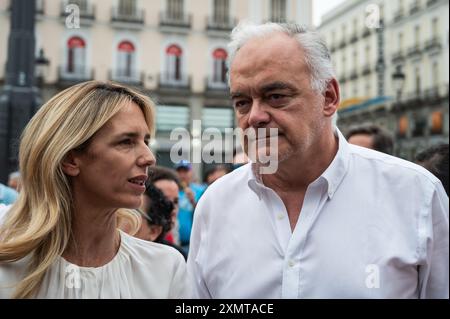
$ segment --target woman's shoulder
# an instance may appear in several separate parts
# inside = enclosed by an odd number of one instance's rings
[[[174,248],[167,245],[161,244],[140,239],[132,236],[122,231],[121,232],[121,236],[122,244],[123,248],[127,251],[130,257],[150,260],[148,261],[156,260],[162,263],[185,263],[185,260],[181,253]]]

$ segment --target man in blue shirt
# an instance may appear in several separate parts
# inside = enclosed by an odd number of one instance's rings
[[[191,163],[185,159],[174,165],[181,183],[182,188],[179,194],[179,209],[178,218],[179,222],[180,244],[187,253],[188,250],[195,206],[206,188],[204,186],[193,182],[193,172]]]

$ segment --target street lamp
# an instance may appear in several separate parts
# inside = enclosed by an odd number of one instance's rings
[[[397,102],[399,103],[400,101],[404,83],[405,81],[405,74],[403,73],[401,65],[398,65],[396,68],[395,72],[392,75],[393,84],[397,94]]]
[[[39,56],[36,58],[35,63],[35,77],[37,81],[39,86],[40,86],[44,83],[44,79],[46,76],[48,71],[48,67],[50,63],[50,61],[45,57],[44,50],[41,48],[39,51]]]

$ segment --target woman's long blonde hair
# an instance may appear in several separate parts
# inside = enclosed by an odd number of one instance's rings
[[[120,84],[91,81],[73,86],[59,93],[41,107],[28,124],[22,135],[19,153],[19,162],[22,179],[22,188],[18,200],[11,208],[4,223],[0,228],[0,264],[18,261],[31,253],[30,262],[24,279],[18,283],[13,298],[29,298],[37,294],[46,272],[56,259],[63,254],[70,239],[73,208],[73,200],[69,178],[63,173],[62,162],[69,151],[87,147],[93,135],[125,105],[131,102],[136,103],[142,110],[149,129],[153,134],[154,124],[154,105],[148,97]],[[131,212],[120,211],[121,216],[127,215],[131,218]]]

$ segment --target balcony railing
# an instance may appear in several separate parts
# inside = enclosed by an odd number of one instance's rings
[[[217,79],[213,79],[215,78],[210,76],[205,79],[205,86],[207,91],[225,92],[224,93],[228,92],[228,85],[226,81],[221,81]]]
[[[442,48],[442,44],[440,41],[439,37],[433,37],[433,38],[427,41],[425,45],[425,50],[429,51],[434,50],[439,50]]]
[[[90,68],[88,68],[84,66],[78,66],[71,70],[69,70],[68,66],[59,66],[58,71],[58,77],[60,84],[65,84],[69,85],[81,82],[92,80],[94,79],[94,70]]]
[[[404,54],[402,50],[400,50],[396,52],[392,55],[392,63],[397,64],[403,62],[404,58],[405,58]]]
[[[358,74],[357,70],[352,70],[352,72],[350,74],[350,80],[354,80],[358,78]]]
[[[87,2],[85,6],[79,6],[79,10],[80,16],[81,19],[92,20],[96,19],[95,18],[96,10],[95,6],[91,3]],[[61,5],[60,12],[60,16],[63,17],[67,17],[70,13],[71,15],[71,10],[66,10],[66,9],[70,3],[62,2]]]
[[[114,22],[130,23],[135,24],[141,24],[141,25],[145,23],[145,10],[143,9],[137,9],[129,11],[122,10],[118,7],[114,7],[113,9],[112,7],[111,21]]]
[[[397,22],[401,20],[404,16],[404,10],[402,9],[397,10],[394,14],[394,19],[393,17],[394,22]]]
[[[206,28],[207,30],[216,31],[221,31],[230,32],[237,24],[237,19],[235,18],[215,19],[212,17],[207,17],[206,20]]]
[[[419,55],[421,54],[421,50],[419,45],[415,45],[408,50],[408,55],[409,57]]]
[[[357,42],[358,38],[358,34],[357,36],[356,32],[351,36],[350,40],[350,44],[352,44],[356,42]]]
[[[116,82],[133,85],[138,85],[140,86],[144,84],[144,76],[145,76],[144,72],[140,72],[136,70],[117,69],[115,70],[110,70],[109,73],[109,79]]]
[[[420,10],[420,6],[419,1],[415,1],[411,4],[410,9],[410,15],[414,15],[416,13]]]
[[[161,88],[187,89],[190,89],[191,85],[191,77],[187,75],[183,74],[176,76],[174,74],[164,73],[160,73],[162,74],[158,74],[158,87]]]
[[[362,71],[362,75],[364,76],[370,74],[372,71],[371,67],[369,63],[368,63],[364,65]]]
[[[369,36],[370,36],[371,32],[370,28],[368,28],[366,27],[363,32],[362,35],[363,38],[365,38]]]
[[[181,28],[185,28],[190,29],[192,24],[192,15],[190,14],[178,13],[176,14],[168,12],[161,12],[160,15],[160,26],[174,27]]]

